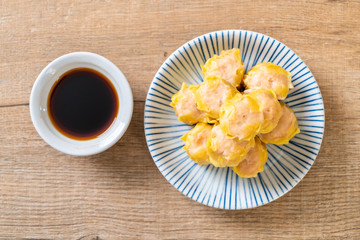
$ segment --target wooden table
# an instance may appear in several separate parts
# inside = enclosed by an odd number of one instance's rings
[[[97,0],[89,1],[34,1],[30,0],[16,1],[1,0],[0,5],[0,239],[24,238],[31,239],[277,239],[360,239],[360,149],[359,145],[360,131],[360,2],[355,0],[345,1],[245,1],[241,2],[233,1],[110,1]],[[147,149],[143,129],[143,109],[147,91],[154,75],[163,61],[182,44],[195,37],[208,32],[222,29],[245,29],[264,33],[283,42],[298,54],[307,64],[318,81],[325,103],[326,121],[324,140],[318,157],[307,176],[289,193],[272,203],[255,209],[238,211],[220,210],[201,205],[187,198],[170,185],[157,169]],[[50,147],[39,137],[32,124],[29,113],[29,97],[32,86],[38,74],[51,61],[59,56],[74,51],[88,51],[100,54],[111,60],[123,71],[131,85],[134,96],[134,112],[131,124],[125,135],[116,145],[105,152],[91,157],[75,157],[63,154]]]

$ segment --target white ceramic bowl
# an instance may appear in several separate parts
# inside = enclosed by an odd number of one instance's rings
[[[133,99],[131,89],[124,75],[112,62],[101,56],[93,53],[85,52],[76,52],[64,55],[56,59],[45,67],[36,80],[31,92],[30,101],[30,112],[32,121],[38,133],[49,145],[58,150],[67,154],[83,156],[97,154],[109,148],[117,142],[125,132],[131,120],[133,109]],[[103,133],[94,139],[88,140],[77,140],[71,139],[60,133],[53,125],[50,120],[47,107],[47,103],[50,91],[56,80],[64,73],[72,69],[84,67],[93,69],[103,74],[111,81],[115,88],[119,99],[119,108],[117,116],[109,128]]]

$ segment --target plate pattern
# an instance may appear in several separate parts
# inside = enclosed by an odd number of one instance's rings
[[[150,86],[145,105],[144,124],[146,139],[150,153],[156,165],[165,178],[177,189],[185,195],[198,202],[213,207],[225,209],[245,209],[260,206],[270,202],[282,196],[295,186],[305,175],[313,164],[318,153],[322,141],[324,130],[324,108],[321,94],[315,79],[307,66],[295,53],[282,43],[268,36],[255,32],[240,30],[227,30],[209,33],[193,39],[176,50],[162,65],[156,74]],[[188,84],[200,84],[203,80],[200,66],[209,58],[225,49],[240,48],[246,71],[259,62],[272,62],[283,67],[292,74],[292,82],[294,86],[285,101],[294,111],[297,117],[301,133],[295,136],[288,145],[279,146],[267,144],[269,157],[263,171],[255,178],[246,179],[238,177],[230,168],[217,168],[210,165],[200,166],[193,162],[182,148],[184,144],[179,138],[193,127],[178,121],[170,104],[172,95],[180,89],[182,82]]]

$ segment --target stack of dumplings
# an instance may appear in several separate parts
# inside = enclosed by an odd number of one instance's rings
[[[217,167],[231,167],[238,176],[247,178],[254,177],[263,170],[268,157],[266,145],[268,143],[281,145],[289,143],[290,139],[300,132],[295,114],[290,107],[279,101],[285,99],[289,91],[293,86],[291,82],[291,74],[281,67],[272,63],[260,63],[251,68],[244,76],[245,70],[239,49],[223,50],[219,56],[215,55],[206,62],[202,69],[204,80],[202,84],[187,86],[184,82],[179,92],[173,95],[171,103],[179,120],[190,125],[197,125],[181,138],[185,143],[184,148],[191,159],[198,164],[211,164]]]

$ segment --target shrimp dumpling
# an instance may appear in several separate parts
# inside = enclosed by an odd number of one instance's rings
[[[208,59],[204,66],[202,66],[202,69],[204,77],[211,76],[215,76],[223,79],[229,83],[236,88],[238,88],[242,82],[243,77],[245,70],[243,62],[241,61],[241,57],[240,50],[236,48],[222,51],[220,55],[214,55],[212,58]]]
[[[198,123],[198,124],[182,137],[181,138],[185,143],[184,149],[192,160],[200,165],[205,164],[209,164],[209,158],[207,152],[207,140],[213,126],[205,123]]]
[[[195,123],[202,122],[207,122],[207,120],[203,112],[198,109],[194,94],[199,87],[199,85],[190,85],[189,87],[184,83],[183,82],[181,89],[177,93],[172,96],[170,105],[174,108],[175,112],[178,117],[178,120],[190,125],[197,124]]]
[[[233,171],[238,175],[241,177],[249,178],[254,177],[256,177],[258,173],[263,171],[264,170],[264,166],[267,161],[268,157],[268,154],[266,146],[257,136],[255,139],[255,146],[252,148],[250,150],[242,161],[236,167],[232,167]]]
[[[240,141],[235,138],[231,138],[227,137],[218,124],[215,124],[210,133],[207,143],[207,149],[209,157],[210,162],[216,167],[224,167],[228,166],[232,167],[236,166],[243,160],[245,156],[248,152],[254,145],[254,138],[249,141]]]
[[[277,125],[271,132],[263,134],[259,134],[260,139],[265,143],[278,144],[276,145],[288,144],[291,139],[297,134],[300,133],[300,129],[298,128],[298,124],[297,119],[292,109],[285,104],[281,103],[282,110],[282,114],[279,121]]]
[[[264,121],[263,108],[262,104],[256,99],[249,95],[242,95],[240,92],[231,99],[223,104],[220,113],[220,125],[223,131],[230,137],[235,137],[240,140],[245,140],[249,141],[253,138],[260,132],[263,121]]]
[[[247,73],[244,78],[245,89],[251,89],[251,90],[260,88],[271,89],[275,92],[276,95],[279,100],[283,100],[287,97],[289,90],[294,87],[291,82],[291,73],[287,71],[281,67],[275,64],[268,62],[263,62],[265,63],[260,63],[251,68]]]
[[[273,130],[277,125],[281,116],[282,112],[281,106],[273,90],[263,89],[256,89],[258,90],[250,91],[249,95],[258,100],[263,106],[263,110],[264,120],[261,127],[260,132],[261,133],[267,133]]]
[[[212,76],[205,78],[204,82],[199,87],[195,94],[196,101],[198,106],[198,109],[206,113],[207,118],[219,119],[219,115],[220,109],[224,102],[233,97],[238,91],[231,85],[227,82],[220,78]]]

